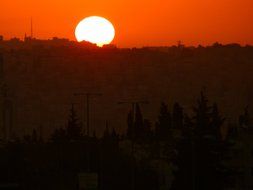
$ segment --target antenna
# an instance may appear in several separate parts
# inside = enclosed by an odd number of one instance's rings
[[[33,20],[31,16],[31,40],[33,37]]]

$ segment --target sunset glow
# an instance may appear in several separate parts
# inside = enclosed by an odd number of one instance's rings
[[[17,37],[23,40],[25,33],[30,35],[30,24],[31,16],[33,19],[33,27],[34,37],[41,39],[49,39],[55,36],[72,40],[76,40],[75,31],[76,26],[81,20],[87,16],[97,15],[105,17],[112,23],[116,30],[116,36],[112,43],[120,47],[164,46],[169,45],[175,45],[180,40],[185,45],[211,45],[216,42],[224,44],[230,43],[249,44],[253,44],[253,0],[196,0],[158,1],[152,0],[146,1],[142,0],[138,1],[132,0],[125,1],[109,0],[105,1],[97,0],[89,1],[77,0],[73,1],[47,0],[40,1],[28,0],[19,0],[11,1],[1,0],[0,24],[1,22],[0,34],[6,39]]]

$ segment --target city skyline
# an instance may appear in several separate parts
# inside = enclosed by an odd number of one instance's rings
[[[0,35],[2,35],[7,39],[14,37],[23,38],[25,34],[30,34],[30,24],[31,16],[33,19],[33,32],[35,37],[41,39],[49,39],[53,37],[66,38],[71,40],[75,40],[74,32],[75,28],[79,21],[88,16],[96,15],[105,17],[111,21],[115,27],[116,33],[115,39],[112,43],[120,47],[164,46],[176,44],[179,40],[188,46],[193,45],[210,45],[216,42],[224,44],[233,43],[238,43],[242,45],[248,44],[253,45],[253,26],[251,19],[253,16],[253,2],[249,0],[240,1],[236,0],[232,2],[227,0],[217,1],[209,1],[202,2],[199,0],[190,1],[182,0],[174,2],[166,1],[141,1],[135,2],[131,0],[126,2],[120,2],[112,0],[106,2],[98,1],[77,1],[65,2],[55,1],[51,3],[47,0],[34,3],[30,0],[21,1],[17,0],[15,3],[6,1],[2,3],[3,10],[0,14]],[[8,12],[12,10],[12,15]]]

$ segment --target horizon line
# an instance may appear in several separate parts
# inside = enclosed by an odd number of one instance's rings
[[[249,43],[242,43],[236,42],[222,43],[218,41],[215,41],[211,43],[207,43],[206,45],[201,44],[201,43],[197,45],[186,45],[179,40],[178,39],[177,44],[165,45],[151,45],[133,46],[127,46],[121,47],[113,43],[103,45],[106,46],[114,46],[117,48],[123,48],[121,49],[128,48],[153,48],[158,47],[156,48],[169,47],[179,47],[192,48],[205,47],[209,47],[217,45],[225,46],[232,45],[238,45],[241,47],[253,46],[253,44]],[[7,42],[13,40],[17,40],[21,42],[31,41],[46,41],[61,40],[65,40],[70,42],[79,44],[86,43],[96,46],[98,45],[85,41],[79,42],[75,40],[69,38],[61,37],[54,36],[50,38],[37,38],[29,36],[26,36],[26,33],[23,38],[17,37],[16,36],[8,38],[5,39],[3,35],[0,35],[0,42],[2,41]]]

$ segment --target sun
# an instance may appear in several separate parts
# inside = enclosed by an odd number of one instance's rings
[[[111,22],[106,19],[102,17],[96,16],[91,16],[86,18],[85,18],[78,23],[75,30],[75,35],[78,42],[86,41],[92,43],[96,44],[97,46],[101,47],[104,45],[110,44],[113,40],[115,36],[115,31],[114,27]]]

